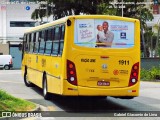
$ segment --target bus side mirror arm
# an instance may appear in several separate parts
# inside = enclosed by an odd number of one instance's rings
[[[22,47],[23,47],[21,42],[18,47],[20,51],[22,51]]]

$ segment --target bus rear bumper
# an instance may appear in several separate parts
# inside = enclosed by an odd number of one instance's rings
[[[66,88],[65,86],[65,89],[62,94],[62,95],[67,96],[106,96],[121,97],[135,97],[139,96],[139,83],[140,85],[139,81],[138,83],[130,87],[118,88],[93,88],[78,86],[69,85],[68,87],[68,84]]]
[[[78,87],[78,95],[81,96],[108,96],[121,97],[125,97],[129,96],[129,97],[133,96],[131,97],[135,97],[139,96],[139,89],[138,85],[136,85],[132,87],[118,88],[111,88],[107,89],[97,88],[92,88],[82,87]]]

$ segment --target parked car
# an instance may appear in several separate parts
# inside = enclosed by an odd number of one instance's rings
[[[0,68],[7,70],[8,70],[13,67],[12,56],[10,55],[0,55]]]

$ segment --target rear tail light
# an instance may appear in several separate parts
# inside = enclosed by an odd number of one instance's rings
[[[67,61],[67,81],[72,84],[75,85],[77,85],[77,78],[75,65],[72,61],[68,60]]]
[[[131,86],[137,83],[138,79],[139,69],[139,63],[140,62],[136,63],[132,66],[131,74],[130,75],[129,86]]]

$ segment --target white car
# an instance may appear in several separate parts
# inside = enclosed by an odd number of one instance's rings
[[[12,56],[10,55],[0,55],[0,68],[2,68],[6,70],[8,70],[13,67]]]

